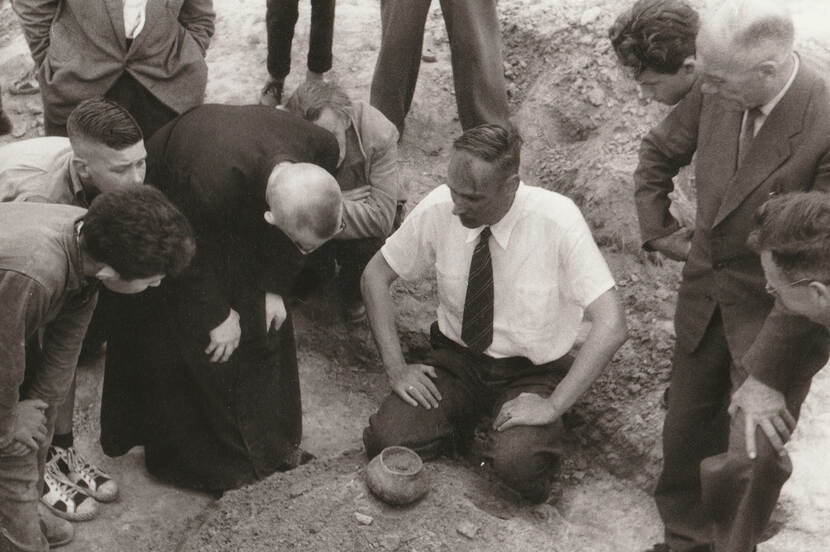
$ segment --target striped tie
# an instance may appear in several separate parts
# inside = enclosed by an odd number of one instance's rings
[[[482,352],[491,344],[493,337],[494,292],[492,266],[489,247],[490,227],[485,227],[482,231],[471,260],[463,316],[461,337],[470,349],[476,352]]]

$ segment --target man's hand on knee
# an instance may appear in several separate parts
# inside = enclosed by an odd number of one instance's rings
[[[412,406],[421,406],[427,409],[437,408],[441,395],[433,381],[437,376],[435,368],[424,364],[407,364],[395,369],[387,369],[392,390],[403,400]]]
[[[14,423],[12,427],[10,442],[0,450],[0,454],[7,456],[22,456],[31,451],[37,451],[41,445],[45,442],[47,433],[45,411],[48,407],[47,403],[41,400],[24,400],[18,402],[14,410]]]
[[[760,426],[774,448],[782,456],[786,454],[785,444],[789,439],[796,426],[796,420],[787,409],[785,397],[782,393],[770,387],[750,375],[745,382],[734,392],[729,409],[730,416],[735,416],[738,410],[743,412],[745,424],[744,430],[747,454],[752,459],[756,458],[757,452],[755,433],[756,426]]]
[[[519,396],[504,403],[493,423],[493,428],[497,431],[503,431],[515,426],[538,426],[553,423],[559,416],[554,405],[550,399],[533,393],[521,393]]]

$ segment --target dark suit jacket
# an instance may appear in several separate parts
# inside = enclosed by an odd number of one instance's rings
[[[683,270],[675,323],[678,345],[687,352],[696,349],[716,308],[720,309],[732,358],[758,379],[782,391],[795,379],[809,377],[826,362],[826,331],[803,318],[771,311],[774,301],[764,290],[765,280],[758,255],[745,244],[757,209],[772,195],[802,190],[830,190],[830,91],[826,82],[802,60],[796,78],[755,137],[745,163],[736,171],[737,149],[743,112],[735,111],[715,96],[701,94],[699,83],[642,142],[639,165],[635,173],[635,195],[643,243],[670,234],[680,227],[669,211],[672,177],[697,154],[696,165],[697,214],[691,250]]]
[[[287,112],[264,106],[233,106],[209,104],[194,108],[159,129],[147,143],[148,157],[147,182],[161,189],[192,223],[197,242],[197,253],[191,267],[180,277],[169,282],[176,287],[176,301],[181,307],[182,323],[190,327],[197,339],[207,339],[207,333],[226,318],[231,307],[240,312],[243,334],[256,339],[264,336],[264,328],[259,314],[264,291],[287,295],[302,264],[303,257],[281,231],[265,222],[264,213],[269,209],[265,199],[267,179],[276,164],[283,161],[315,163],[332,173],[338,161],[338,143],[332,134]]]
[[[207,79],[207,67],[204,57],[214,31],[213,0],[148,0],[146,6],[146,23],[128,50],[123,21],[123,0],[15,0],[14,5],[38,70],[45,110],[50,122],[63,123],[73,108],[83,99],[105,94],[125,70],[162,102],[178,113],[202,103]]]

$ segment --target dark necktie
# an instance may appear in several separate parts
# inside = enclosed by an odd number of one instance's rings
[[[491,344],[493,337],[494,292],[492,266],[489,247],[490,227],[485,227],[482,231],[471,260],[463,316],[461,337],[470,349],[477,352],[482,352]]]
[[[764,114],[759,107],[748,110],[744,128],[742,130],[739,142],[738,161],[738,167],[742,167],[754,139],[754,133],[756,120]]]

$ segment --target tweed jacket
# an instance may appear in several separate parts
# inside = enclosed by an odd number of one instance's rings
[[[364,170],[370,190],[370,197],[361,201],[348,201],[344,203],[344,214],[347,224],[341,239],[352,239],[370,237],[386,238],[393,231],[398,204],[406,201],[406,194],[399,180],[397,161],[397,149],[398,133],[396,128],[380,111],[361,101],[353,101],[354,116],[350,122],[356,134],[361,156],[364,161]]]
[[[830,190],[830,90],[823,78],[802,59],[792,85],[767,118],[752,143],[743,166],[737,168],[737,150],[743,114],[714,95],[702,94],[699,83],[642,142],[635,177],[635,196],[643,243],[670,234],[680,227],[669,211],[673,176],[697,154],[695,172],[697,211],[691,250],[684,266],[675,322],[677,346],[690,353],[698,346],[716,309],[720,310],[732,359],[761,381],[783,391],[794,381],[814,374],[827,360],[827,332],[803,317],[792,316],[773,308],[774,300],[765,291],[765,280],[759,257],[746,243],[757,208],[773,195],[802,190]]]
[[[125,70],[163,103],[178,113],[202,103],[207,79],[207,67],[204,57],[214,31],[215,14],[212,0],[148,0],[146,6],[146,22],[143,29],[128,48],[123,19],[123,0],[17,0],[13,3],[38,70],[45,111],[53,122],[64,122],[73,108],[83,99],[105,94]]]

